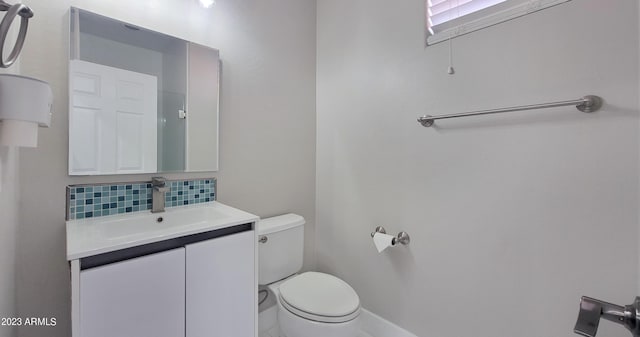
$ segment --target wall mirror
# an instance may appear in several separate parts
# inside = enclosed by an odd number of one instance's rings
[[[69,175],[99,175],[171,172],[218,171],[219,54],[217,50],[77,8],[70,9],[69,106]]]

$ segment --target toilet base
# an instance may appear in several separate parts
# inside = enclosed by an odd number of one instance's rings
[[[281,337],[325,337],[329,336],[334,337],[357,337],[360,330],[360,316],[350,321],[339,323],[327,323],[308,320],[290,313],[278,300],[278,320],[280,328]]]

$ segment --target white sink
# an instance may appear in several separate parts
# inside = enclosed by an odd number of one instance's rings
[[[96,232],[95,234],[103,237],[109,240],[117,240],[123,237],[139,235],[141,233],[148,233],[161,232],[165,231],[169,228],[178,229],[183,229],[187,227],[200,226],[209,222],[218,221],[222,221],[232,216],[231,214],[225,213],[213,207],[198,207],[196,208],[181,208],[160,213],[156,213],[142,212],[144,214],[126,215],[115,218],[111,217],[95,218],[96,222],[91,227]]]
[[[153,213],[146,211],[118,215],[67,221],[67,259],[71,260],[140,245],[223,228],[258,221],[257,216],[217,202],[188,206],[167,208],[165,212],[159,213]]]

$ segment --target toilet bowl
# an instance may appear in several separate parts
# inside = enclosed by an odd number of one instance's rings
[[[356,292],[349,284],[335,276],[318,272],[308,272],[296,274],[302,268],[303,245],[304,234],[303,227],[305,221],[300,215],[287,214],[280,216],[264,219],[259,222],[257,228],[259,239],[259,284],[268,286],[277,297],[278,312],[277,316],[281,337],[356,337],[360,328],[360,301]]]
[[[332,275],[315,272],[306,272],[288,280],[280,285],[278,301],[278,321],[283,335],[290,337],[304,336],[309,337],[321,337],[325,336],[340,337],[352,337],[357,335],[359,328],[360,302],[357,294],[346,282]]]

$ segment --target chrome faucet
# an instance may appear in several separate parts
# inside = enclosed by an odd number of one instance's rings
[[[152,193],[152,208],[151,212],[154,213],[165,212],[165,193],[170,189],[166,185],[166,179],[162,177],[153,177],[151,182],[153,190]]]
[[[580,309],[575,327],[574,332],[583,336],[590,337],[595,337],[596,335],[599,323],[601,317],[608,320],[622,325],[629,330],[634,337],[640,337],[640,297],[636,297],[634,303],[630,305],[622,306],[617,305],[591,298],[583,296],[580,303]]]

